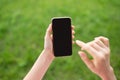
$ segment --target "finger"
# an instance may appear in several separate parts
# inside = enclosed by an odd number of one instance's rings
[[[46,31],[46,33],[44,38],[46,39],[44,40],[47,40],[51,38],[52,29],[52,25],[50,23]]]
[[[46,35],[50,36],[52,32],[52,24],[49,24],[48,29],[47,27]]]
[[[80,47],[82,48],[83,47],[86,45],[85,43],[79,40],[76,40],[76,44]]]
[[[96,50],[88,44],[85,44],[84,42],[77,40],[76,39],[76,44],[81,47],[82,50],[86,50],[91,56],[95,58],[96,56],[97,58],[97,54],[98,55]]]
[[[82,60],[87,66],[89,69],[93,69],[94,68],[94,64],[93,63],[84,52],[80,51],[82,52],[78,52],[78,53],[80,56]]]
[[[75,34],[75,32],[76,31],[72,30],[72,34]]]
[[[98,39],[102,41],[108,48],[109,46],[109,39],[105,37],[102,36],[95,38]]]
[[[71,28],[74,29],[76,27],[72,25]]]
[[[98,45],[97,40],[95,40],[89,44],[91,45],[91,46],[98,51],[101,51],[103,48],[102,47]]]
[[[97,44],[103,48],[106,48],[106,46],[98,37],[96,40],[95,38],[96,44]]]
[[[76,38],[74,37],[76,36],[72,35],[72,39]]]

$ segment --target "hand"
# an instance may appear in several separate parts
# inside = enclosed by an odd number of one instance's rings
[[[52,28],[51,23],[47,29],[46,34],[44,40],[45,38],[44,42],[45,40],[44,45],[44,49],[38,58],[29,72],[25,77],[23,80],[42,80],[42,79],[46,72],[53,60],[54,59],[53,50],[52,35]],[[72,37],[74,38],[74,35],[73,35],[75,32],[74,31],[74,27],[72,27],[71,31],[72,29]]]
[[[52,25],[50,23],[46,31],[46,33],[44,39],[44,49],[49,51],[53,53],[53,49],[52,36]]]
[[[50,24],[47,29],[46,32],[44,40],[45,41],[44,44],[44,50],[49,51],[52,53],[51,56],[55,56],[53,54],[53,46],[52,39],[53,41],[52,32],[52,24]],[[75,35],[74,26],[71,27],[72,33],[72,39],[74,39],[74,33]],[[73,43],[75,42],[73,41],[72,41]]]
[[[76,43],[77,45],[81,47],[81,49],[86,51],[94,58],[91,60],[89,59],[85,52],[81,51],[78,52],[81,58],[87,66],[91,71],[99,76],[104,80],[116,80],[113,70],[110,64],[110,55],[109,40],[107,38],[103,37],[96,37],[98,38],[94,38],[96,39],[90,42],[86,43],[85,43],[81,41],[77,40]]]

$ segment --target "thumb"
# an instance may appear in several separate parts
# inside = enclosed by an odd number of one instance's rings
[[[87,54],[82,51],[79,51],[78,53],[80,56],[82,60],[87,66],[89,69],[93,69],[94,68],[94,64],[93,63],[88,57],[89,56],[85,55]]]
[[[49,24],[49,25],[46,31],[45,38],[46,39],[50,39],[52,31],[52,24]]]

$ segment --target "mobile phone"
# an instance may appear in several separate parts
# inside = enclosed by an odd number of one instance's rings
[[[67,17],[58,18],[60,17],[56,18],[53,18],[52,20],[52,24],[53,38],[53,46],[54,56],[58,57],[63,56],[68,56],[72,55],[72,37],[71,22],[71,18]]]

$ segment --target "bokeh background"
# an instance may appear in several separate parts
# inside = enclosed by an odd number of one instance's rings
[[[120,1],[118,0],[0,0],[0,80],[22,80],[23,78],[27,73],[30,69],[37,58],[40,54],[43,49],[45,31],[48,26],[49,23],[51,23],[51,18],[53,17],[57,17],[68,16],[72,18],[72,24],[75,25],[75,30],[76,32],[75,37],[76,35],[75,40],[78,39],[85,41],[85,42],[90,41],[94,39],[94,37],[101,36],[105,36],[109,38],[110,39],[111,51],[111,64],[113,67],[118,80],[120,80]],[[54,60],[44,77],[43,80],[101,80],[99,77],[92,73],[91,72],[82,61],[77,53],[77,51],[81,49],[75,45],[73,45],[73,54],[71,57],[57,58]]]

